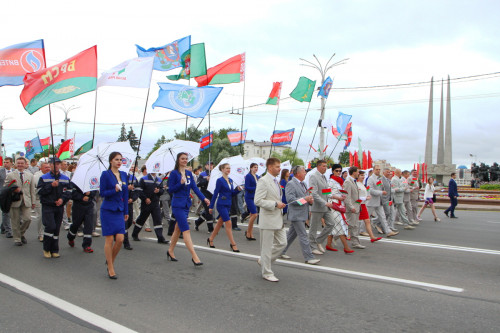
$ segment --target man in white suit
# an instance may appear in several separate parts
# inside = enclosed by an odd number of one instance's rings
[[[266,163],[267,173],[262,177],[258,181],[255,193],[254,201],[256,205],[260,207],[259,222],[261,246],[261,256],[258,263],[261,265],[262,277],[267,280],[273,282],[278,282],[279,280],[274,274],[271,268],[272,261],[276,260],[286,246],[286,233],[284,229],[283,216],[282,210],[286,205],[281,201],[282,195],[282,190],[279,183],[276,178],[280,173],[280,160],[276,158],[269,158]]]
[[[31,202],[36,190],[35,185],[32,180],[33,176],[29,171],[24,171],[27,166],[27,160],[23,157],[19,157],[16,161],[17,170],[14,171],[8,174],[5,180],[4,186],[7,187],[11,182],[19,187],[13,192],[20,193],[20,200],[12,202],[10,211],[11,223],[15,245],[20,246],[28,243],[24,235],[31,222],[31,210],[36,206]]]

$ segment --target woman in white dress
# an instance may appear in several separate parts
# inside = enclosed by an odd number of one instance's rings
[[[440,220],[437,216],[434,204],[433,198],[435,191],[434,184],[433,186],[434,179],[433,177],[429,177],[427,183],[425,187],[424,197],[425,201],[417,216],[418,219],[420,219],[422,214],[426,207],[431,207],[435,222],[440,222]]]

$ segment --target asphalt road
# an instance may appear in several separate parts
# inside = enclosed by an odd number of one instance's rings
[[[340,251],[317,256],[322,261],[319,266],[304,265],[298,242],[294,243],[288,253],[293,259],[289,261],[280,260],[272,267],[281,282],[271,283],[262,279],[256,261],[260,244],[245,240],[243,231],[234,232],[241,254],[232,253],[223,229],[215,241],[216,250],[206,247],[206,226],[201,227],[200,232],[191,231],[204,267],[197,268],[192,265],[189,254],[183,246],[178,246],[175,253],[179,262],[167,262],[165,254],[167,246],[156,243],[153,233],[141,232],[142,242],[133,242],[134,251],[121,250],[115,267],[120,279],[114,281],[107,278],[104,264],[103,238],[93,238],[94,254],[86,254],[81,249],[81,238],[77,238],[75,248],[69,248],[63,231],[60,239],[61,259],[44,259],[33,226],[28,232],[28,245],[16,248],[11,239],[0,238],[0,314],[0,332],[77,332],[104,331],[108,326],[101,324],[107,320],[123,326],[111,330],[119,332],[128,329],[140,332],[326,332],[345,330],[363,332],[497,332],[500,325],[500,217],[498,213],[486,212],[460,211],[457,220],[448,219],[439,211],[443,218],[441,223],[432,222],[429,211],[424,213],[424,221],[413,231],[402,230],[398,237],[371,244],[365,239],[361,242],[368,247],[349,256]],[[6,276],[61,300],[50,301],[24,285],[9,282]],[[83,316],[84,310],[90,311],[90,316]]]

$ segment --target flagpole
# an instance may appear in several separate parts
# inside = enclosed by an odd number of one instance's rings
[[[311,147],[314,141],[316,133],[317,133],[318,126],[317,126],[314,133],[310,146],[306,159],[306,163],[308,159],[310,153]]]
[[[275,118],[275,122],[273,132],[273,136],[276,129],[277,120],[278,116],[279,108],[279,98],[277,104],[277,109]],[[271,139],[271,144],[269,158],[271,157],[273,146],[272,140]]]
[[[244,142],[243,137],[243,133],[244,115],[245,97],[245,93],[246,75],[245,78],[243,82],[244,83],[243,88],[243,97],[242,104],[243,102],[242,110],[240,136],[240,152],[243,157],[244,152],[243,151]],[[241,143],[243,140],[243,144]]]
[[[329,160],[331,157],[331,156],[335,150],[336,147],[341,140],[341,136],[342,137],[340,134],[337,142],[333,149],[328,158]]]
[[[52,149],[53,158],[54,171],[55,180],[57,180],[56,167],[55,155],[55,151],[53,135],[53,129],[51,111],[51,104],[49,104],[49,110],[50,128],[51,135]]]
[[[209,167],[210,169],[211,155],[211,151],[212,143],[210,139],[211,125],[210,109],[208,112],[208,124],[209,142],[209,157],[208,159]]]
[[[134,173],[136,169],[138,164],[138,160],[140,148],[141,143],[142,139],[143,130],[145,119],[147,108],[149,97],[151,81],[150,82],[150,86],[149,84],[148,91],[145,106],[144,110],[143,117],[140,134],[137,150],[137,152],[134,164]],[[129,185],[131,180],[129,176]],[[130,175],[130,170],[129,173]]]
[[[97,102],[97,96],[98,88],[96,88],[95,99],[95,108],[94,112],[93,129],[92,140],[92,144],[91,148],[95,147],[94,146],[95,133],[96,121]]]
[[[303,123],[296,146],[293,157],[292,162],[292,164],[294,160],[297,152],[298,146],[299,145],[302,133],[304,127],[308,112],[310,107],[311,101],[308,104],[307,110],[305,115]]]

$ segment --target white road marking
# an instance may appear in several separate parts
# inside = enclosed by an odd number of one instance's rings
[[[322,266],[312,265],[291,261],[278,259],[277,262],[283,265],[325,272],[331,272],[380,280],[404,284],[430,288],[460,293],[464,291],[464,289],[455,287],[430,283],[387,276],[380,275],[348,270]],[[194,247],[206,251],[243,258],[247,258],[257,260],[260,256],[239,252],[241,253],[234,253],[227,250],[216,249],[198,245],[194,245]],[[146,237],[147,240],[156,241],[156,238],[152,238]],[[185,247],[184,243],[179,242],[176,244]]]
[[[500,222],[494,221],[486,221],[487,223],[500,224]]]
[[[126,327],[82,308],[43,291],[6,275],[0,273],[0,281],[45,303],[55,307],[97,327],[109,332],[137,332]]]

